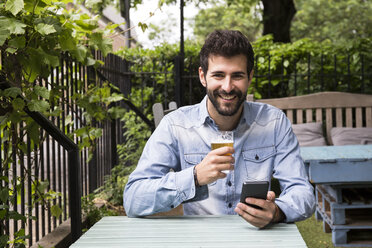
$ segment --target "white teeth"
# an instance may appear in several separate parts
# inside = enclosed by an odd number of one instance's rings
[[[236,96],[232,95],[225,95],[220,97],[226,100],[230,100],[234,98]]]

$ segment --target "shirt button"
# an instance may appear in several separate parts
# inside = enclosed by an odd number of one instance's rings
[[[228,186],[232,186],[232,185],[231,181],[228,181]]]
[[[230,209],[232,207],[232,203],[229,203],[228,206]]]
[[[174,205],[169,206],[173,209],[174,207]]]

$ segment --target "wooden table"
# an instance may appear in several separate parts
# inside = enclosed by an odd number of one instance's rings
[[[124,216],[112,217],[104,217],[90,229],[76,242],[70,247],[77,248],[87,247],[91,248],[98,247],[102,248],[123,247],[207,247],[221,247],[225,248],[244,247],[307,247],[299,232],[295,224],[287,224],[283,223],[274,225],[266,229],[260,230],[252,226],[236,215],[225,215],[223,216],[193,216],[130,218]]]
[[[322,184],[335,183],[351,183],[372,182],[372,145],[351,145],[347,146],[332,146],[310,147],[301,147],[301,154],[309,173],[309,177],[312,182],[317,184],[322,183]]]

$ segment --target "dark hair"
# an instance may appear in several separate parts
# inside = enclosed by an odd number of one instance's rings
[[[254,64],[254,54],[253,49],[251,45],[246,36],[243,35],[240,31],[234,30],[216,30],[209,34],[204,44],[199,53],[200,59],[200,64],[205,75],[208,69],[208,59],[210,55],[217,55],[225,57],[231,57],[242,54],[246,56],[247,60],[247,73],[249,74],[253,68]]]

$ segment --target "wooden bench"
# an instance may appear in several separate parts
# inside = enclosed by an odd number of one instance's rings
[[[316,122],[322,122],[324,127],[325,135],[330,143],[330,131],[332,127],[372,127],[372,95],[337,92],[321,92],[300,96],[289,97],[270,99],[260,99],[254,101],[270,104],[284,111],[292,124],[296,124]],[[252,96],[248,96],[247,99],[252,99]]]

